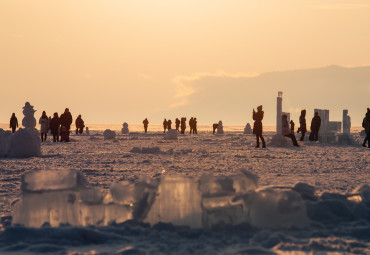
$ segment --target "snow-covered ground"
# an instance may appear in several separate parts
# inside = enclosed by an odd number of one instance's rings
[[[225,135],[212,135],[210,131],[202,131],[195,135],[179,135],[177,140],[166,140],[161,132],[144,134],[139,132],[126,135],[117,135],[116,140],[105,140],[101,131],[92,131],[92,136],[71,136],[71,143],[52,143],[49,137],[47,142],[42,144],[42,156],[24,159],[0,158],[0,211],[4,226],[0,236],[0,253],[60,253],[81,254],[86,253],[151,254],[155,253],[204,254],[239,254],[282,253],[318,251],[329,252],[370,253],[370,205],[362,201],[360,207],[355,210],[346,211],[349,203],[341,201],[338,194],[344,195],[352,192],[356,187],[366,184],[370,185],[370,149],[359,146],[364,138],[354,133],[358,146],[327,145],[309,142],[305,142],[298,148],[291,146],[285,148],[269,147],[262,149],[255,149],[255,137],[251,135],[243,135],[241,131],[229,131],[225,127]],[[302,229],[281,229],[275,230],[254,228],[248,225],[215,227],[215,229],[190,229],[164,224],[158,224],[151,228],[146,224],[135,222],[129,222],[113,226],[103,226],[79,227],[65,226],[58,228],[45,227],[38,229],[27,228],[19,226],[7,226],[12,210],[12,203],[21,197],[21,177],[26,171],[45,169],[66,169],[64,168],[79,170],[86,178],[88,187],[97,188],[107,195],[111,184],[123,181],[137,181],[143,176],[151,177],[180,175],[191,176],[201,176],[205,174],[211,174],[216,176],[237,174],[239,168],[243,168],[259,176],[258,184],[260,188],[267,185],[292,186],[300,181],[315,186],[315,194],[318,198],[313,207],[309,206],[312,201],[306,201],[307,210],[320,205],[327,214],[310,216],[309,226]],[[264,135],[268,143],[274,133],[268,132]],[[332,221],[326,218],[334,217]],[[332,196],[328,192],[337,194]]]

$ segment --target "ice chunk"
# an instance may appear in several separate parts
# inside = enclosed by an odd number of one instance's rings
[[[103,132],[104,138],[104,140],[114,140],[116,136],[116,133],[113,131],[109,129],[107,129]]]
[[[205,176],[201,177],[199,186],[202,196],[203,220],[203,228],[210,228],[215,225],[220,224],[224,224],[235,225],[248,222],[248,208],[242,199],[238,199],[238,196],[244,195],[257,188],[258,177],[254,174],[244,169],[240,169],[239,174],[232,176]]]
[[[127,181],[122,181],[124,182],[116,183],[112,184],[111,188],[110,189],[110,193],[112,197],[112,201],[117,204],[124,205],[129,205],[134,203],[135,201],[135,184]]]
[[[7,155],[7,145],[11,136],[12,135],[10,131],[5,131],[2,129],[0,129],[0,157],[3,157]]]
[[[306,200],[316,200],[317,198],[315,195],[315,187],[312,186],[308,184],[299,182],[295,185],[293,189],[294,190],[301,194],[302,198]]]
[[[299,193],[291,190],[285,190],[267,189],[252,193],[247,198],[245,202],[248,207],[249,217],[249,221],[252,226],[259,228],[265,228],[274,229],[298,227],[299,228],[307,226],[308,222],[305,205]]]
[[[80,188],[84,188],[85,180],[83,176],[80,172],[73,170],[39,170],[35,171],[26,172],[22,177],[22,188],[23,193],[30,192],[35,192],[57,190],[71,190]]]
[[[55,192],[33,193],[26,193],[20,201],[14,206],[13,211],[14,212],[12,224],[20,224],[29,227],[40,227],[46,222],[50,224],[51,226],[56,227],[63,223],[67,223],[71,225],[80,225],[77,199],[77,192],[71,191],[53,191]]]
[[[105,204],[103,201],[103,195],[98,189],[88,189],[84,188],[84,179],[80,172],[69,170],[44,170],[40,171],[28,172],[22,177],[22,187],[23,195],[22,199],[15,204],[13,210],[13,224],[21,224],[30,227],[41,227],[44,223],[48,223],[55,228],[61,224],[69,224],[75,226],[102,225],[107,225],[113,222],[120,223],[132,219],[133,208],[129,205],[122,205],[113,203]]]
[[[207,196],[209,197],[231,195],[235,195],[239,193],[245,193],[249,191],[255,190],[257,188],[258,176],[244,169],[239,169],[239,174],[230,176],[221,176],[205,175],[201,177],[200,182],[200,189],[203,197]]]
[[[253,132],[253,131],[250,124],[248,123],[247,123],[244,129],[244,134],[252,134]]]
[[[174,129],[171,129],[167,131],[164,137],[165,140],[178,140],[178,131]]]
[[[153,154],[157,153],[161,153],[161,149],[158,147],[144,147],[140,148],[138,147],[133,147],[130,151],[130,152],[135,153]]]
[[[198,181],[192,177],[180,176],[166,176],[161,179],[155,200],[147,216],[144,221],[153,224],[160,222],[166,222],[171,223],[174,225],[185,225],[194,228],[198,228],[202,227],[202,219],[201,196],[198,187]]]
[[[14,157],[21,158],[28,157],[41,156],[41,144],[40,137],[35,133],[34,129],[30,128],[24,129],[20,128],[18,131],[11,135],[7,144],[7,155],[10,157]]]

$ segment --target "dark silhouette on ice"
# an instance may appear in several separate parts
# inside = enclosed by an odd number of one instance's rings
[[[190,130],[190,134],[192,134],[194,126],[194,120],[192,116],[189,121]]]
[[[197,134],[197,120],[195,117],[193,120],[193,134]]]
[[[169,119],[167,122],[167,129],[169,130],[173,129],[172,128],[171,124],[172,126],[172,121]]]
[[[263,129],[262,122],[263,116],[264,118],[264,113],[262,110],[262,105],[261,105],[257,107],[257,113],[253,108],[253,116],[252,116],[254,121],[253,132],[256,136],[256,148],[259,148],[259,138],[261,138],[262,144],[262,148],[266,148],[266,144],[264,139],[262,135]]]
[[[368,144],[368,148],[370,148],[370,117],[370,109],[368,108],[367,107],[367,112],[363,120],[362,125],[362,126],[365,130],[365,134],[366,136],[363,143],[363,146],[366,147],[366,141]]]
[[[180,121],[178,118],[176,118],[175,123],[176,127],[176,131],[178,131],[179,133]]]
[[[292,141],[294,146],[299,147],[299,146],[295,137],[294,132],[293,134],[289,128],[288,120],[287,119],[287,115],[283,114],[285,115],[282,115],[282,134],[287,137],[291,138]]]
[[[41,135],[41,142],[42,142],[46,141],[47,137],[47,133],[49,129],[49,125],[48,127],[49,122],[49,118],[47,116],[45,110],[44,112],[43,110],[42,115],[39,120],[39,124],[41,125],[40,131]]]
[[[164,119],[163,124],[164,132],[162,133],[165,133],[167,128],[168,124],[166,119]]]
[[[181,134],[184,134],[186,129],[186,117],[182,117],[181,120],[181,124],[180,122],[181,126]]]
[[[317,112],[315,112],[315,114],[311,122],[311,128],[310,141],[318,141],[318,135],[321,124],[321,119]]]
[[[147,133],[147,130],[149,122],[146,117],[143,121],[144,129],[145,133]]]
[[[51,133],[53,136],[53,142],[59,142],[59,137],[60,121],[59,117],[57,112],[55,112],[53,117],[50,122],[50,127]]]
[[[12,129],[12,133],[14,133],[15,132],[17,127],[18,127],[18,121],[15,115],[15,113],[13,113],[10,119],[10,128]]]
[[[68,108],[66,108],[64,113],[60,116],[61,130],[61,142],[69,142],[69,135],[70,127],[72,123],[73,118],[72,117],[71,113],[70,113]]]
[[[75,120],[76,130],[76,134],[82,134],[83,132],[84,126],[85,128],[84,121],[82,119],[81,115],[78,115],[77,119]]]
[[[305,133],[307,132],[306,121],[306,117],[305,119],[306,114],[306,110],[305,109],[301,111],[301,114],[299,118],[300,126],[297,131],[297,133],[301,132],[301,134],[300,141],[304,141]]]
[[[213,133],[214,135],[218,127],[218,125],[219,124],[215,123],[213,125]]]

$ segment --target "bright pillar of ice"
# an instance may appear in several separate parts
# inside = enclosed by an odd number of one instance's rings
[[[276,130],[276,134],[278,135],[282,134],[282,98],[283,92],[281,91],[278,92],[277,103],[277,109]]]

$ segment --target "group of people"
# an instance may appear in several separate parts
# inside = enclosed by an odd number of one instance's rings
[[[262,134],[263,129],[262,125],[262,121],[264,114],[263,109],[262,111],[262,105],[257,107],[257,113],[253,108],[253,113],[252,115],[254,122],[253,132],[256,136],[256,148],[260,148],[260,144],[259,140],[261,139],[262,143],[262,148],[266,148],[266,144]],[[294,127],[295,123],[291,120],[289,124],[288,122],[287,115],[283,114],[282,117],[282,135],[291,138],[293,145],[299,147],[297,140],[294,134]],[[321,119],[317,111],[312,119],[310,128],[311,132],[309,138],[310,141],[318,141],[318,134],[320,129],[321,123]],[[300,141],[304,141],[305,135],[307,131],[306,120],[306,110],[302,110],[300,115],[299,120],[300,125],[296,133],[301,133]],[[366,141],[368,142],[368,146],[370,147],[369,143],[370,133],[370,111],[368,107],[367,112],[362,124],[365,129],[366,137],[362,146],[366,146]]]
[[[41,142],[45,142],[47,138],[47,134],[49,130],[53,136],[53,142],[69,142],[70,140],[69,138],[70,130],[73,120],[72,116],[68,108],[66,108],[63,114],[61,114],[59,118],[57,111],[53,114],[53,118],[50,117],[48,118],[45,111],[43,111],[42,115],[39,120],[41,137]],[[82,134],[85,126],[80,114],[75,121],[76,129],[76,134]]]
[[[185,134],[186,126],[186,117],[182,117],[180,121],[177,117],[176,119],[175,122],[176,131],[180,132],[181,134]],[[190,130],[190,134],[197,134],[197,119],[193,117],[191,117],[191,118],[189,121]],[[166,131],[167,130],[171,130],[172,128],[172,122],[169,118],[169,120],[164,119],[163,124],[164,134]],[[144,125],[144,129],[146,130],[145,124],[144,122],[145,120],[143,121]]]
[[[40,127],[41,143],[46,141],[49,130],[53,136],[53,142],[70,142],[69,138],[70,130],[73,119],[71,114],[68,108],[66,108],[63,114],[61,114],[59,118],[57,111],[53,115],[52,119],[50,115],[49,118],[44,110],[42,113],[42,115],[39,120]],[[83,121],[81,115],[79,115],[75,121],[76,129],[76,134],[82,134],[85,126]],[[10,120],[10,127],[12,130],[13,134],[18,126],[18,121],[14,113],[13,113]]]

